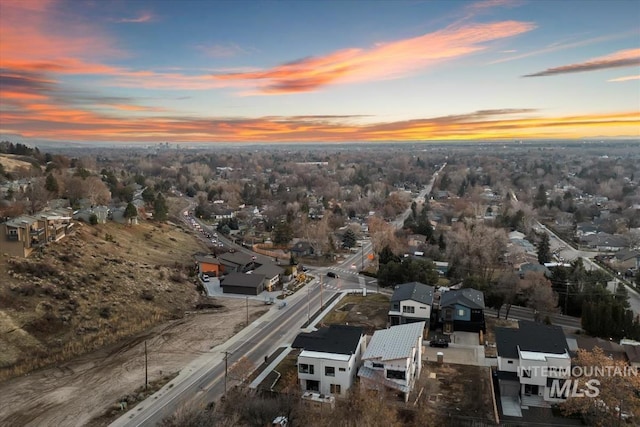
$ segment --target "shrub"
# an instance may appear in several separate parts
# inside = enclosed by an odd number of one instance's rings
[[[141,298],[145,300],[150,301],[154,300],[154,295],[151,290],[146,289],[141,292]]]
[[[89,223],[92,225],[97,225],[98,223],[98,219],[96,214],[91,214],[89,217]]]

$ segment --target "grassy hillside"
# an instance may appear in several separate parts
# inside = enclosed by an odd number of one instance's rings
[[[166,319],[181,317],[185,311],[193,308],[199,297],[191,270],[191,254],[204,249],[187,230],[174,226],[145,223],[132,227],[111,223],[97,226],[78,224],[77,234],[45,248],[42,253],[35,253],[28,259],[10,257],[0,253],[0,369],[0,380],[86,352],[139,332]]]

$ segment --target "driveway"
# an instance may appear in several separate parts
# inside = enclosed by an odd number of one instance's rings
[[[479,338],[478,333],[466,332],[454,332],[451,336],[451,341],[448,348],[430,347],[427,343],[422,357],[429,361],[437,361],[437,353],[442,352],[444,356],[444,362],[457,364],[481,366],[486,366],[484,347],[479,344]]]

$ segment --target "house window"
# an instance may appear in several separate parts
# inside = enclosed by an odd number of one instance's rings
[[[340,394],[341,392],[341,385],[339,384],[330,384],[330,393],[333,394]]]
[[[508,360],[507,363],[509,364],[513,364],[513,361],[512,360]]]
[[[306,364],[300,364],[299,367],[299,373],[308,374],[314,374],[314,365]]]
[[[345,372],[347,370],[344,368],[339,368],[340,373],[341,372]]]
[[[335,367],[330,366],[326,366],[325,369],[325,376],[335,376]]]
[[[389,379],[396,379],[405,380],[406,378],[406,373],[405,371],[393,370],[387,370],[386,377]]]
[[[399,311],[400,308],[399,303],[393,303],[392,306],[392,310],[395,311]]]
[[[403,306],[403,313],[415,313],[415,307],[411,306]]]
[[[464,316],[465,312],[464,313],[464,309],[459,309],[458,312],[458,316],[462,316],[460,317]]]
[[[373,362],[372,364],[373,368],[377,368],[382,369],[384,368],[384,364],[378,363]]]

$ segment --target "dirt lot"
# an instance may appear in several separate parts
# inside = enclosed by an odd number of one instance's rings
[[[355,294],[344,297],[336,306],[333,310],[324,317],[318,326],[334,324],[348,324],[352,326],[359,326],[364,327],[366,334],[372,334],[374,330],[383,329],[387,327],[389,305],[389,297],[381,294],[369,294],[365,297]]]
[[[47,368],[0,384],[0,394],[2,398],[0,405],[0,426],[67,426],[86,425],[91,419],[101,415],[121,398],[144,384],[144,341],[147,340],[149,380],[153,381],[169,373],[177,372],[187,363],[199,355],[224,342],[245,322],[245,299],[226,299],[218,302],[225,306],[212,312],[189,315],[182,319],[168,322],[122,342],[80,357],[55,367]],[[251,302],[249,308],[253,319],[266,310],[261,302]]]
[[[461,415],[488,420],[493,420],[493,408],[491,386],[491,372],[489,367],[483,367],[430,362],[423,369],[409,400],[409,404],[427,405],[436,420],[439,414]]]

